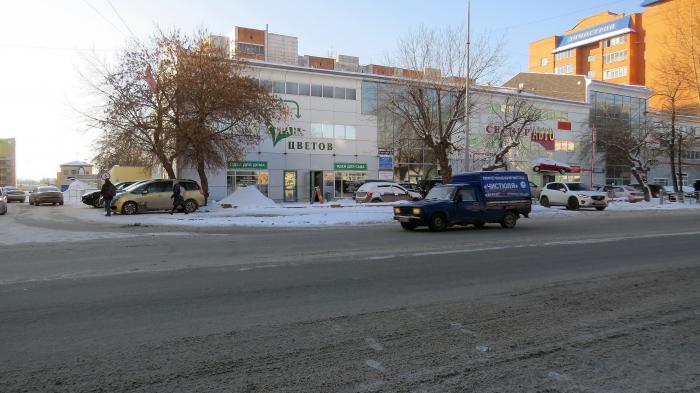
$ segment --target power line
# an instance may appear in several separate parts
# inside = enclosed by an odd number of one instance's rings
[[[125,35],[112,21],[107,18],[96,8],[86,0],[82,1],[87,5],[104,20],[109,23],[112,27],[120,33],[120,34]]]
[[[113,11],[115,13],[122,23],[130,33],[133,37],[137,37],[136,36],[132,30],[130,28],[123,18],[116,9],[110,0],[106,0],[106,1],[109,5]]]

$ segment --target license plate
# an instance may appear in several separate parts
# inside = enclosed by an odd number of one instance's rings
[[[397,219],[401,222],[408,222],[411,220],[407,217],[400,217]]]

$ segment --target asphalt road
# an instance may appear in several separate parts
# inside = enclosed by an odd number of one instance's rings
[[[129,237],[49,244],[29,243],[1,247],[0,270],[0,391],[471,391],[700,391],[700,302],[700,213],[693,211],[585,215],[580,217],[521,220],[513,231],[494,226],[479,230],[468,228],[439,233],[403,231],[396,225],[304,230],[203,230],[182,235],[177,228],[136,228],[102,227],[73,222],[58,209],[43,211],[44,217],[23,209],[13,221],[31,228],[124,234]],[[628,357],[658,349],[663,344],[677,349],[632,366]],[[550,358],[554,353],[571,361],[572,366]],[[598,350],[607,356],[586,359]],[[410,341],[392,348],[392,340]],[[466,344],[449,337],[456,332]],[[458,346],[464,349],[446,358]],[[668,371],[669,357],[676,366]]]

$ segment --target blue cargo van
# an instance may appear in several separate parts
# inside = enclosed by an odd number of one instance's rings
[[[419,226],[427,226],[433,231],[441,231],[453,225],[473,225],[479,229],[487,223],[499,223],[504,228],[514,228],[520,216],[527,217],[531,211],[532,202],[528,177],[524,172],[509,171],[505,172],[473,172],[454,175],[451,184],[437,186],[431,189],[423,200],[394,206],[394,219],[398,221],[405,230],[412,230]]]

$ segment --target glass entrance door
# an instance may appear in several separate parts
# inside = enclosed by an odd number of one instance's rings
[[[297,171],[287,171],[285,170],[283,174],[284,177],[283,182],[284,180],[283,201],[286,202],[297,202],[298,198],[297,190],[298,186]]]

